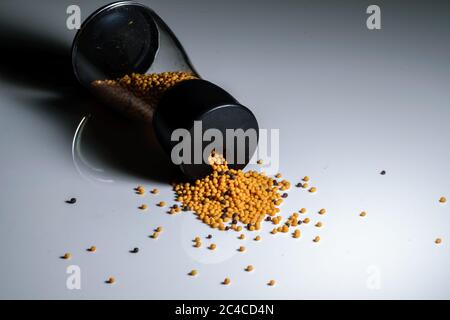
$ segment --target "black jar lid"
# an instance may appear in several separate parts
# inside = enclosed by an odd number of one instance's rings
[[[250,110],[241,104],[227,92],[218,86],[208,81],[200,79],[193,79],[181,82],[168,90],[163,96],[154,115],[153,124],[158,139],[168,155],[173,158],[172,152],[179,150],[175,146],[182,142],[183,138],[171,137],[175,130],[182,129],[190,136],[190,154],[187,158],[189,162],[177,163],[182,172],[188,177],[193,179],[205,176],[212,171],[211,167],[203,156],[204,150],[210,150],[207,148],[216,137],[204,140],[202,135],[209,129],[215,129],[222,138],[222,152],[228,163],[228,167],[234,169],[242,169],[247,165],[256,150],[259,137],[259,128],[256,118]],[[201,131],[195,132],[195,121],[201,121]],[[245,134],[253,135],[254,139],[245,139]],[[201,145],[200,150],[195,148],[196,141]],[[236,136],[243,138],[240,143]],[[199,157],[204,161],[198,162]],[[234,148],[228,151],[227,148]]]
[[[120,1],[103,6],[88,17],[77,33],[73,42],[72,51],[72,62],[74,73],[78,80],[83,86],[88,87],[94,80],[105,79],[114,79],[133,72],[144,73],[153,63],[159,48],[159,32],[152,15],[153,11],[144,5],[131,1]]]

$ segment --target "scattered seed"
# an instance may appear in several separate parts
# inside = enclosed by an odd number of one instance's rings
[[[190,271],[189,274],[191,276],[196,276],[198,273],[198,271],[194,269]]]
[[[154,232],[152,235],[152,238],[156,239],[157,237],[158,239],[159,233],[158,232]]]
[[[282,174],[280,173],[278,173],[274,176],[279,179],[280,178],[282,177]]]
[[[286,193],[284,193],[280,196],[283,198],[287,198],[288,196],[288,194]]]
[[[179,183],[175,185],[176,200],[181,202],[183,206],[189,206],[202,222],[215,229],[224,230],[230,229],[240,233],[245,226],[250,231],[260,230],[262,221],[268,216],[274,216],[280,212],[279,206],[283,200],[280,191],[290,189],[290,183],[285,180],[277,182],[273,179],[255,171],[245,172],[241,170],[229,169],[225,160],[217,154],[209,158],[212,168],[212,173],[193,182]]]
[[[321,236],[316,236],[313,240],[313,242],[317,242],[315,243],[319,242],[321,238],[319,237]]]
[[[301,188],[303,186],[302,183],[297,183],[296,186],[297,188]]]
[[[253,239],[256,241],[260,241],[261,239],[262,238],[258,235]]]
[[[302,214],[306,213],[307,209],[306,211],[306,208],[302,208],[298,211]]]
[[[274,280],[270,280],[268,283],[269,286],[274,286],[276,283],[276,281]]]
[[[321,227],[323,226],[322,221],[321,223],[320,221],[316,223],[315,226],[320,228]]]
[[[138,253],[139,252],[139,248],[136,247],[134,248],[129,252],[134,253]]]
[[[442,243],[442,239],[441,238],[437,238],[436,240],[435,238],[435,243],[437,244],[441,244]]]
[[[245,270],[248,272],[250,272],[254,270],[254,267],[252,265],[248,265]]]
[[[224,285],[229,285],[231,282],[230,278],[225,278],[223,282],[221,283]]]
[[[96,246],[90,246],[92,247],[88,248],[88,251],[91,252],[96,252],[97,249]]]
[[[245,235],[244,234],[240,234],[238,238],[241,240],[245,239]]]
[[[380,173],[381,175],[385,175],[386,173],[385,169],[384,171],[383,169]]]
[[[159,208],[160,207],[163,207],[167,204],[163,201],[162,201],[158,203]]]
[[[71,204],[75,204],[77,200],[76,198],[72,198],[68,200],[67,199],[66,203]]]
[[[217,244],[212,243],[211,245],[210,243],[209,249],[211,250],[215,250],[217,246],[215,245]]]
[[[212,239],[212,235],[210,234],[206,237],[208,239]]]
[[[442,203],[446,203],[447,199],[446,198],[442,196],[441,198],[440,196],[439,202]]]
[[[359,214],[360,216],[361,217],[365,217],[366,216],[366,212],[364,211],[363,211]]]
[[[156,228],[155,231],[159,233],[163,231],[163,227],[160,226]]]
[[[109,284],[114,284],[116,281],[117,280],[113,277],[109,277],[106,282]]]
[[[156,195],[157,193],[158,195],[159,191],[157,188],[155,188],[151,190],[151,193]]]
[[[307,224],[311,221],[310,220],[309,218],[305,218],[305,220],[304,218],[302,222],[306,224]]]
[[[293,234],[294,239],[295,238],[299,238],[301,235],[301,233],[299,229],[296,229]]]
[[[322,215],[326,213],[326,209],[322,208],[323,209],[320,209],[318,213],[321,215]]]
[[[70,260],[72,258],[72,254],[70,253],[65,253],[62,257],[63,259]]]
[[[258,166],[259,165],[263,164],[262,158],[261,160],[260,158],[257,162]]]
[[[240,246],[238,250],[238,251],[243,252],[246,250],[245,246]]]
[[[145,210],[149,207],[145,204],[143,204],[139,206],[139,209],[144,210]]]
[[[200,248],[202,243],[200,241],[196,241],[198,242],[195,242],[194,247],[199,248]]]
[[[317,190],[317,188],[315,187],[311,187],[308,191],[311,193],[315,193]]]
[[[302,179],[304,182],[307,182],[311,179],[307,176],[306,176]]]
[[[302,184],[302,188],[306,189],[307,187],[308,189],[309,184],[305,182],[305,183]]]

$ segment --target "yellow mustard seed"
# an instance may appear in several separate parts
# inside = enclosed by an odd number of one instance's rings
[[[254,270],[254,267],[252,265],[248,265],[245,270],[248,272],[250,272]]]
[[[139,209],[144,210],[145,210],[149,207],[145,204],[143,204],[139,206]]]
[[[322,215],[326,213],[326,209],[322,208],[323,209],[320,209],[318,213]]]
[[[155,231],[159,233],[163,231],[163,227],[160,226],[156,228]]]
[[[266,216],[274,217],[280,210],[278,206],[282,203],[279,186],[290,187],[288,182],[277,182],[271,178],[254,171],[245,172],[228,168],[227,162],[219,155],[213,153],[209,159],[212,169],[212,173],[201,179],[191,182],[179,183],[174,186],[177,201],[181,202],[183,207],[188,207],[198,216],[199,220],[213,228],[221,230],[232,230],[240,233],[244,225],[250,231],[261,230],[261,223]]]
[[[106,282],[109,284],[114,284],[116,281],[117,280],[113,277],[109,277]]]
[[[143,195],[145,192],[145,188],[143,186],[139,186],[135,188],[136,193],[140,195]]]
[[[442,243],[442,239],[441,238],[437,238],[436,240],[435,238],[435,243],[437,244],[441,244]]]
[[[229,285],[231,282],[230,278],[225,278],[223,282],[221,283],[224,285]]]
[[[245,246],[240,246],[238,250],[238,251],[243,252],[246,250]]]
[[[306,213],[307,209],[306,211],[306,208],[302,208],[298,211],[302,214]]]
[[[121,100],[124,104],[122,108],[128,111],[133,110],[135,114],[131,115],[148,120],[152,115],[165,91],[182,81],[198,78],[193,73],[185,72],[163,72],[161,73],[144,74],[134,73],[128,74],[118,79],[96,80],[91,83],[91,87],[98,95],[107,97],[111,100],[111,96],[117,100]],[[131,91],[132,95],[129,94]]]
[[[97,249],[96,246],[92,246],[87,250],[90,252],[96,252]]]
[[[277,178],[281,178],[282,176],[282,174],[280,173],[278,173],[274,176]]]
[[[200,248],[202,244],[201,241],[197,241],[196,243],[195,241],[194,247],[199,248]]]
[[[316,223],[315,226],[320,228],[321,227],[323,226],[322,221],[321,223],[320,221]]]
[[[301,180],[305,181],[303,182],[307,182],[311,179],[307,176],[303,176],[305,177]]]
[[[366,212],[364,211],[363,211],[359,214],[360,216],[361,217],[365,217],[366,216]]]
[[[309,187],[309,184],[307,183],[303,183],[302,188],[305,189]]]
[[[157,193],[158,195],[159,191],[157,188],[155,188],[151,190],[151,193],[156,195]]]
[[[439,202],[442,203],[446,203],[447,200],[446,197],[442,196],[441,198],[440,196]]]
[[[302,222],[306,224],[307,224],[311,221],[310,220],[309,218],[305,218],[305,220],[304,218]]]
[[[201,240],[202,239],[198,236],[197,235],[194,239],[194,242],[200,242]]]
[[[262,238],[258,235],[253,239],[256,241],[260,241],[261,239]]]
[[[257,162],[258,165],[262,165],[263,163],[262,159],[259,159]]]
[[[70,260],[72,258],[72,254],[68,252],[63,255],[63,259]]]
[[[159,233],[157,232],[153,232],[152,237],[152,238],[157,239],[159,235]]]
[[[315,187],[311,187],[308,191],[311,193],[315,193],[317,190],[317,188]]]
[[[211,245],[210,243],[209,249],[211,250],[215,250],[217,246],[215,245],[217,244],[212,243]]]
[[[277,228],[273,228],[271,232],[272,234],[276,234],[278,232]]]
[[[196,276],[198,273],[199,272],[195,269],[194,269],[190,271],[189,274],[191,276]]]
[[[167,204],[163,201],[160,201],[158,204],[159,207],[163,207]]]
[[[316,243],[320,241],[321,240],[320,236],[316,236],[313,240],[313,242],[317,242]]]
[[[245,235],[244,234],[240,234],[238,238],[242,240],[245,239]]]
[[[299,229],[296,229],[293,234],[294,239],[295,238],[299,238],[301,235],[301,233]]]
[[[269,286],[274,286],[276,283],[276,281],[274,280],[270,280],[268,283]]]

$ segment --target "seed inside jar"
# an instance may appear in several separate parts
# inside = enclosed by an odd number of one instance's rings
[[[194,74],[187,72],[164,72],[162,73],[145,74],[133,73],[116,79],[98,80],[92,82],[91,87],[98,96],[109,105],[118,109],[126,112],[132,117],[145,120],[151,120],[154,112],[161,98],[167,90],[171,88],[175,85],[183,81],[197,79]]]

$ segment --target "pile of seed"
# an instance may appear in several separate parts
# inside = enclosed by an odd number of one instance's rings
[[[151,120],[154,111],[160,99],[167,89],[171,88],[178,83],[186,80],[197,79],[194,74],[187,72],[162,72],[164,73],[143,74],[133,73],[114,80],[94,80],[91,85],[94,92],[97,93],[104,102],[125,112],[132,117],[145,120]]]
[[[238,223],[244,224],[250,231],[259,230],[262,222],[267,215],[273,217],[281,210],[277,207],[284,201],[278,190],[285,190],[290,188],[290,184],[287,180],[278,181],[255,171],[244,172],[240,170],[229,169],[225,160],[217,155],[210,158],[213,173],[192,183],[186,182],[173,186],[177,196],[176,200],[182,203],[184,209],[194,211],[200,220],[212,227],[221,230],[230,230],[241,231],[242,227]]]

